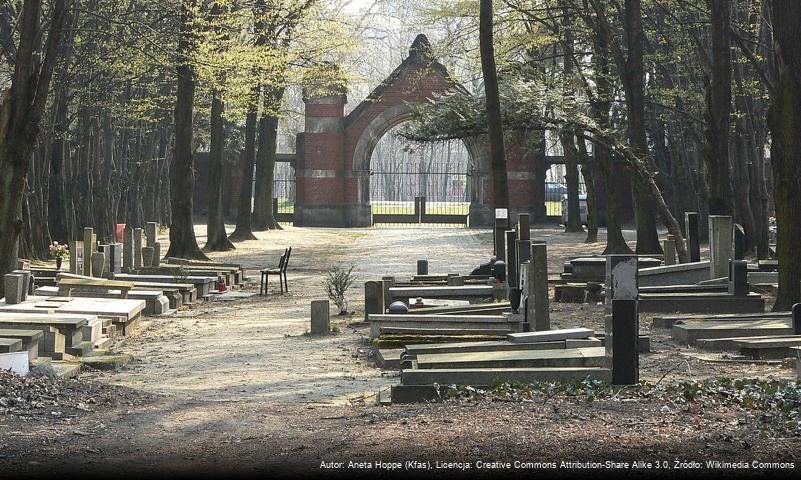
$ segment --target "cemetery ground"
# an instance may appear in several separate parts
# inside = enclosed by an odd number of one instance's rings
[[[245,291],[259,291],[257,269],[276,265],[283,248],[292,245],[288,294],[280,295],[274,278],[267,296],[199,303],[168,316],[148,317],[113,347],[113,352],[134,357],[126,365],[107,371],[84,369],[76,379],[20,378],[0,373],[0,471],[36,475],[44,471],[65,471],[83,475],[181,474],[226,471],[247,475],[317,470],[323,462],[401,462],[412,461],[469,462],[474,474],[480,462],[545,462],[668,461],[671,469],[676,461],[795,462],[801,449],[801,426],[797,411],[783,411],[770,388],[720,379],[794,380],[794,367],[781,361],[739,361],[724,353],[711,353],[673,343],[668,330],[652,328],[649,314],[640,315],[640,332],[651,336],[651,352],[640,355],[640,378],[652,385],[642,390],[586,384],[541,391],[520,386],[479,395],[463,390],[456,399],[424,404],[377,406],[375,393],[397,381],[397,372],[378,369],[368,342],[369,326],[363,323],[363,282],[389,272],[413,275],[417,258],[429,258],[432,273],[464,272],[487,260],[492,241],[489,231],[451,228],[383,228],[336,230],[286,227],[283,231],[257,232],[258,240],[239,243],[236,250],[211,256],[218,261],[241,263],[252,271]],[[353,264],[358,278],[348,296],[350,316],[331,317],[337,331],[326,337],[308,337],[310,300],[325,298],[322,279],[328,267]],[[557,227],[533,229],[533,237],[548,241],[549,271],[553,276],[569,256],[600,254],[604,243],[584,244],[585,234],[565,234]],[[552,328],[585,327],[603,331],[603,305],[550,303]],[[199,244],[205,243],[203,227],[198,227]]]

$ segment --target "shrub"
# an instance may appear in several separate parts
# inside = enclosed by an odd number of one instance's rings
[[[345,314],[347,310],[347,302],[345,295],[347,291],[355,281],[355,277],[352,273],[354,266],[347,268],[340,266],[335,266],[328,270],[324,281],[324,285],[329,299],[334,302],[340,311],[340,315]]]

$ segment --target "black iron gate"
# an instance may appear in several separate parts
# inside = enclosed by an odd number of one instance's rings
[[[404,224],[408,225],[431,224],[450,226],[468,226],[471,191],[470,172],[466,171],[462,162],[434,161],[430,162],[420,161],[406,161],[389,166],[381,165],[378,170],[371,170],[370,187],[370,199],[374,224]]]
[[[273,197],[273,212],[276,219],[279,223],[292,223],[294,218],[294,209],[296,194],[295,171],[293,165],[290,161],[281,161],[281,157],[275,162],[274,174]]]

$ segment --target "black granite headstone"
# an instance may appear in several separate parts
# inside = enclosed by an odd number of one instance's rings
[[[801,302],[792,306],[792,319],[793,335],[801,335]]]
[[[611,339],[606,339],[613,342],[612,349],[612,384],[617,385],[633,385],[639,383],[639,357],[638,338],[639,340],[638,300],[620,300],[614,299],[612,303],[612,328],[614,333]]]
[[[738,297],[744,297],[748,295],[749,291],[749,287],[747,281],[747,262],[743,260],[737,260],[731,259],[729,266],[729,286],[728,290],[729,294]]]
[[[422,260],[417,260],[417,275],[428,275],[429,271],[429,265],[428,260],[420,259]]]
[[[734,224],[734,259],[739,260],[743,260],[745,254],[746,244],[746,236],[743,227],[739,224]]]
[[[694,212],[685,212],[685,221],[686,243],[690,262],[700,262],[700,235],[698,213]]]
[[[505,232],[506,250],[506,263],[508,284],[510,288],[514,288],[518,287],[518,268],[516,244],[517,234],[515,230],[508,230]]]

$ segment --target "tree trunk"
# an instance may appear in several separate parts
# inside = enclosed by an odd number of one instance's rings
[[[236,228],[229,238],[234,242],[257,239],[252,230],[252,217],[251,213],[252,207],[253,170],[254,166],[257,114],[257,107],[256,100],[253,98],[246,118],[244,151],[242,154],[240,163],[241,179],[239,195],[239,202],[236,223]],[[257,97],[257,93],[254,93],[254,97]]]
[[[223,114],[224,105],[219,92],[214,90],[212,99],[210,121],[210,149],[208,159],[208,188],[207,241],[203,251],[225,251],[235,248],[227,236],[225,226],[222,203],[223,199],[222,187],[223,165],[223,160],[225,149],[225,138]]]
[[[182,4],[181,11],[180,37],[178,43],[177,88],[174,118],[175,124],[174,152],[170,175],[171,224],[169,233],[170,243],[166,256],[208,260],[199,247],[195,236],[193,219],[194,169],[192,145],[193,125],[192,119],[195,84],[195,72],[189,56],[192,46],[190,40],[192,25],[191,13],[187,7]]]
[[[0,279],[16,267],[20,233],[23,225],[22,214],[22,203],[29,162],[41,125],[41,121],[50,89],[50,82],[60,46],[66,10],[66,0],[56,0],[52,9],[52,16],[43,57],[38,50],[41,40],[39,33],[42,6],[40,0],[24,0],[18,26],[19,42],[10,89],[0,99]],[[4,284],[0,281],[0,297],[4,296]]]
[[[258,147],[256,165],[256,179],[253,218],[253,229],[259,230],[282,229],[275,218],[273,210],[274,182],[277,143],[278,117],[268,113],[262,117],[259,122]]]
[[[647,158],[649,163],[653,163],[648,150],[646,135],[644,85],[645,74],[643,61],[644,35],[642,24],[641,0],[625,0],[625,22],[624,29],[628,54],[625,65],[620,65],[619,69],[626,97],[627,119],[627,129],[630,146],[638,157]],[[662,253],[657,232],[653,203],[648,192],[649,186],[637,181],[634,186],[637,229],[637,254],[657,254]],[[638,174],[635,179],[641,178]]]
[[[798,47],[801,42],[801,3],[796,0],[773,0],[773,13],[774,52],[777,71],[776,89],[769,116],[771,135],[771,161],[773,165],[775,187],[774,195],[777,229],[777,251],[779,274],[779,286],[774,310],[787,310],[801,301],[801,234],[801,146],[801,51]]]
[[[493,13],[492,0],[480,0],[479,34],[482,71],[484,80],[485,100],[486,104],[491,163],[493,175],[493,195],[496,212],[506,210],[506,221],[496,221],[495,240],[495,254],[499,259],[504,253],[504,237],[503,232],[509,225],[508,221],[509,197],[506,159],[503,139],[502,120],[493,42]]]
[[[595,184],[596,178],[595,159],[589,156],[586,147],[586,140],[579,138],[578,146],[579,154],[579,159],[583,161],[581,173],[584,179],[586,188],[587,218],[587,236],[584,243],[593,243],[597,242],[598,234],[598,211],[597,192]]]
[[[705,136],[707,141],[705,156],[708,172],[709,194],[709,213],[713,215],[733,215],[729,147],[731,100],[732,93],[731,83],[730,16],[730,0],[708,0],[711,8],[712,36],[711,70],[709,77],[709,85],[706,93],[707,117]]]

